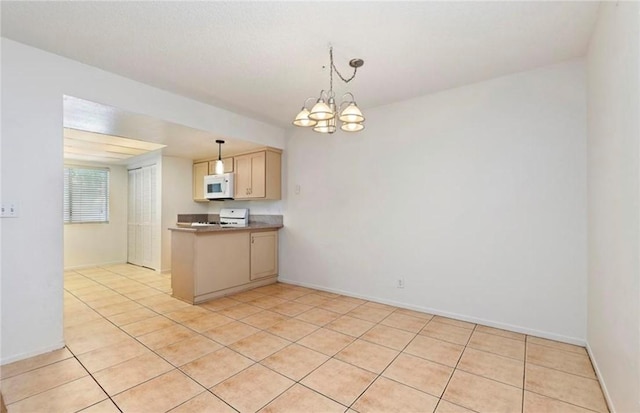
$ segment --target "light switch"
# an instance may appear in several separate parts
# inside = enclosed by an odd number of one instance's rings
[[[8,202],[6,203],[2,203],[0,206],[0,217],[11,218],[13,218],[18,217],[19,213],[18,208],[18,204],[15,202]]]
[[[296,195],[299,195],[301,190],[301,186],[299,185],[295,185],[295,187],[294,191]]]

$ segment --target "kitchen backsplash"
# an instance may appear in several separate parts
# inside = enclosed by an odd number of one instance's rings
[[[177,222],[185,223],[196,222],[219,222],[219,214],[177,214]],[[283,225],[283,215],[253,215],[249,212],[249,223],[260,223],[278,225]]]

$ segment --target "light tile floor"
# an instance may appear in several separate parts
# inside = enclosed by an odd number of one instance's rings
[[[274,284],[193,307],[170,297],[170,277],[128,264],[66,272],[64,302],[66,348],[1,367],[1,388],[10,413],[25,412],[259,412],[429,412],[446,413],[469,412],[607,412],[607,407],[585,348],[287,284]]]

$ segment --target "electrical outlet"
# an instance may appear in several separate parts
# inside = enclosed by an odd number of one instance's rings
[[[397,288],[404,288],[404,279],[402,278],[398,278],[396,284]]]

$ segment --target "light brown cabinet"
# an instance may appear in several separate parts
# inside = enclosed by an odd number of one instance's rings
[[[193,163],[193,200],[197,202],[208,202],[204,195],[204,177],[209,174],[209,163],[208,161]]]
[[[222,160],[224,168],[224,173],[230,173],[234,171],[234,160],[231,156],[227,158],[223,158]],[[212,160],[214,161],[208,161],[209,167],[209,175],[213,175],[215,174],[215,170],[216,160]]]
[[[278,237],[277,230],[263,230],[253,231],[249,230],[220,232],[214,231],[187,231],[173,230],[171,244],[172,257],[171,282],[173,296],[193,304],[198,303],[228,294],[276,282],[278,269]]]
[[[269,232],[260,232],[251,234],[251,252],[250,279],[254,280],[278,274],[278,235],[277,231],[271,231]]]
[[[245,199],[249,200],[253,199],[274,200],[281,199],[281,152],[269,148],[262,151],[247,154],[234,157],[235,185],[235,199]]]
[[[192,176],[193,184],[193,200],[197,202],[207,202],[210,201],[204,197],[204,177],[207,175],[211,175],[215,174],[215,166],[216,160],[204,161],[193,163],[193,172]],[[234,162],[232,157],[222,159],[224,167],[224,173],[228,173],[233,172]]]
[[[225,173],[235,173],[234,198],[241,200],[281,200],[281,149],[266,147],[249,153],[244,153],[222,159]],[[197,202],[205,202],[209,201],[204,197],[204,176],[215,174],[215,159],[193,162],[193,200]]]

